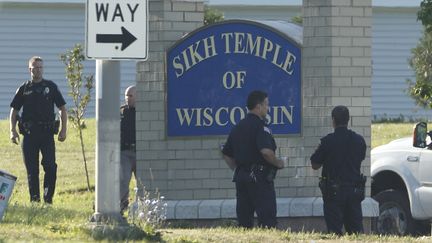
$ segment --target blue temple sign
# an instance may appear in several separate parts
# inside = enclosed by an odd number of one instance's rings
[[[259,22],[240,20],[230,20],[200,28],[186,36],[176,43],[168,50],[166,59],[167,75],[167,135],[170,137],[183,136],[225,135],[229,133],[232,127],[247,114],[246,102],[247,96],[252,90],[261,90],[269,93],[270,108],[267,117],[267,122],[275,135],[300,135],[302,125],[301,46],[301,27],[291,23],[267,21]]]

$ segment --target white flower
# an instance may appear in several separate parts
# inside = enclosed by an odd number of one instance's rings
[[[161,225],[166,218],[167,209],[166,209],[168,205],[162,200],[166,197],[160,196],[159,192],[156,192],[156,198],[152,198],[149,192],[144,190],[144,197],[136,197],[135,203],[132,203],[129,210],[132,220],[136,217],[137,220],[143,222],[143,223],[152,225],[153,227],[157,227]]]

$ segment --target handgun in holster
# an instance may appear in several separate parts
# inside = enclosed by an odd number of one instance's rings
[[[365,175],[362,174],[361,173],[359,182],[355,185],[355,193],[357,194],[360,199],[360,201],[363,201],[365,198],[365,190],[367,178]]]
[[[273,166],[266,166],[266,179],[268,182],[272,182],[275,178],[277,173],[277,168]]]
[[[262,163],[257,163],[252,167],[252,171],[254,171],[254,173],[263,175],[263,178],[268,182],[273,182],[275,178],[277,173],[277,169],[275,166]]]
[[[53,122],[53,130],[54,134],[58,134],[59,132],[60,125],[60,121],[61,120],[57,119]]]
[[[319,187],[322,193],[322,195],[323,199],[332,198],[336,197],[339,192],[340,187],[340,183],[338,181],[330,179],[329,177],[320,177],[319,183]]]
[[[16,118],[18,125],[19,133],[23,135],[25,134],[29,134],[30,132],[30,128],[29,124],[28,124],[24,122],[23,121],[20,115],[18,115],[17,113]]]

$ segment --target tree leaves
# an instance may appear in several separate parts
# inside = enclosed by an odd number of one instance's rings
[[[80,44],[76,44],[73,49],[67,50],[66,53],[60,55],[60,58],[65,65],[66,78],[67,78],[70,89],[68,94],[73,98],[73,107],[68,110],[68,118],[74,127],[78,130],[81,143],[81,146],[87,181],[88,190],[91,191],[87,167],[82,130],[86,128],[84,117],[88,103],[91,101],[91,92],[94,86],[93,83],[93,75],[83,76],[84,65],[82,63],[85,59],[83,52],[83,48]],[[83,79],[85,83],[83,88]]]
[[[427,108],[432,109],[432,99],[431,101],[432,93],[432,0],[423,0],[420,5],[421,9],[418,13],[418,20],[421,20],[425,28],[423,35],[420,39],[416,47],[411,50],[413,56],[408,60],[409,64],[415,73],[415,81],[408,79],[407,82],[409,86],[408,93],[415,101],[417,105]]]
[[[211,9],[213,8],[206,7],[204,13],[204,25],[207,25],[222,21],[223,19],[224,21],[224,17],[223,13],[216,9]]]

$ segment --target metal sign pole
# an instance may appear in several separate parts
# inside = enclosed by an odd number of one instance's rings
[[[96,59],[96,119],[97,129],[95,187],[96,187],[95,212],[91,220],[92,222],[119,221],[123,221],[120,212],[120,106],[119,100],[120,80],[120,64],[118,60],[126,60],[135,59],[146,60],[148,53],[148,0],[86,0],[86,58]]]
[[[120,62],[109,60],[96,60],[96,122],[97,126],[96,157],[96,167],[95,178],[96,182],[95,205],[95,212],[92,218],[92,222],[122,221],[120,210],[120,150],[120,114],[119,110],[120,104],[119,98],[120,82]]]

